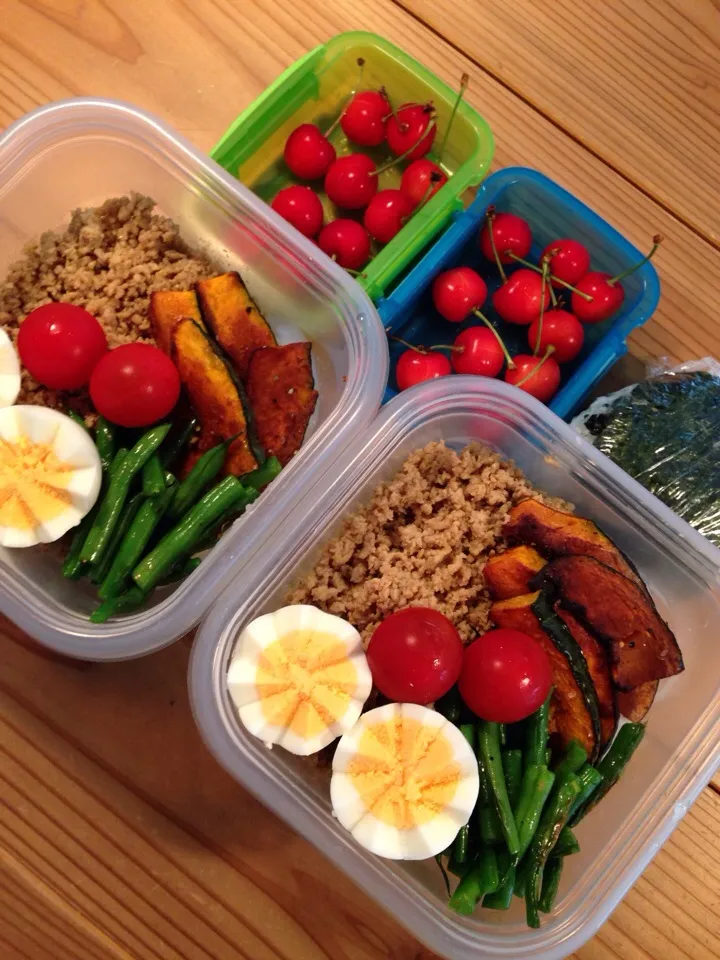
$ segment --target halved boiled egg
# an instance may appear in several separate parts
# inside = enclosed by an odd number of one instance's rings
[[[458,728],[439,713],[424,706],[404,703],[383,706],[366,712],[351,731],[343,736],[335,752],[331,785],[332,807],[339,821],[359,843],[375,854],[390,859],[427,859],[445,850],[469,819],[476,804],[479,787],[478,764],[472,749]]]
[[[38,543],[55,541],[80,522],[96,501],[100,489],[102,470],[98,452],[89,434],[78,424],[58,411],[38,406],[19,405],[0,408],[0,544],[7,547],[28,547]]]
[[[20,391],[21,379],[19,359],[11,339],[4,329],[0,327],[0,408],[14,404]]]
[[[227,683],[241,720],[250,733],[269,744],[276,743],[295,754],[308,755],[319,751],[354,726],[371,691],[372,681],[359,633],[348,622],[308,605],[292,605],[257,618],[241,632],[228,670]]]

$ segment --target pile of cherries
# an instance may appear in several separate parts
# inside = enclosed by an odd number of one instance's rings
[[[649,260],[663,238],[655,236],[650,254],[618,276],[591,270],[591,258],[586,246],[572,238],[562,238],[547,244],[536,265],[528,260],[532,244],[532,233],[527,221],[515,214],[488,208],[479,238],[480,249],[485,258],[496,263],[502,282],[490,299],[497,315],[508,323],[527,327],[529,352],[511,356],[496,328],[481,311],[488,298],[488,287],[478,272],[467,266],[458,266],[439,274],[432,284],[433,305],[445,320],[460,324],[473,314],[484,324],[464,328],[450,346],[421,347],[411,346],[398,357],[396,379],[401,390],[423,381],[444,376],[452,372],[497,377],[505,366],[504,380],[547,403],[557,391],[561,381],[560,365],[576,359],[584,343],[584,325],[600,323],[614,314],[624,302],[623,280]],[[559,296],[567,290],[571,296],[568,310]],[[443,354],[441,350],[450,350],[450,359]]]
[[[372,240],[384,245],[394,238],[408,219],[447,182],[448,177],[439,165],[426,157],[433,145],[437,131],[436,113],[432,102],[403,104],[395,111],[384,89],[359,91],[354,94],[330,129],[323,133],[315,123],[304,123],[294,129],[285,143],[284,160],[291,173],[300,180],[323,182],[323,190],[335,207],[351,213],[324,224],[323,206],[316,190],[309,185],[295,184],[281,189],[272,202],[273,209],[309,238],[315,239],[322,250],[350,272],[360,272],[372,256]],[[338,157],[329,138],[338,124],[349,142],[359,148],[377,148],[385,144],[391,156],[385,163],[377,164],[368,154],[357,151]],[[408,162],[397,189],[379,189],[379,175],[403,162]],[[464,76],[458,103],[467,83]]]

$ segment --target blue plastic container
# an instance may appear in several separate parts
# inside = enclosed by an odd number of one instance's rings
[[[386,331],[414,344],[428,345],[452,342],[462,328],[480,323],[474,316],[459,326],[446,322],[434,308],[431,295],[431,283],[440,272],[457,265],[470,265],[485,278],[491,294],[500,283],[497,268],[480,253],[478,239],[486,208],[493,203],[499,211],[517,213],[529,222],[534,237],[530,258],[537,263],[544,247],[553,240],[571,236],[585,244],[591,255],[591,268],[615,275],[642,259],[644,254],[586,205],[543,174],[531,169],[515,167],[499,170],[481,185],[472,206],[456,214],[451,224],[408,271],[388,297],[380,300],[377,306]],[[562,386],[549,406],[558,415],[568,420],[581,406],[588,393],[618,359],[627,352],[627,337],[633,329],[646,321],[655,311],[660,295],[659,277],[650,262],[623,281],[626,296],[620,310],[603,323],[585,326],[585,344],[575,361],[562,365]],[[529,353],[528,328],[505,323],[496,316],[489,298],[483,311],[497,326],[512,353]],[[405,347],[390,340],[391,371],[385,401],[398,391],[394,376],[395,362]]]

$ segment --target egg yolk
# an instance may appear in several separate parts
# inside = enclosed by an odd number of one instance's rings
[[[452,802],[460,779],[460,768],[454,757],[450,743],[439,728],[427,726],[415,719],[399,717],[393,720],[369,726],[361,736],[357,754],[349,763],[346,772],[368,810],[381,821],[399,829],[411,829],[428,822]]]
[[[22,436],[11,441],[0,438],[0,525],[20,529],[28,529],[53,519],[62,513],[73,502],[67,488],[75,468],[70,464],[58,458],[49,444],[33,442],[29,437]]]
[[[259,656],[255,682],[264,717],[271,724],[286,728],[301,737],[309,739],[317,736],[340,719],[346,713],[358,683],[357,670],[349,659],[346,646],[331,635],[307,629],[298,629],[287,633],[269,645]]]

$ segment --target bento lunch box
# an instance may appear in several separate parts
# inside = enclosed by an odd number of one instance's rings
[[[471,207],[455,215],[452,224],[442,233],[388,295],[377,303],[386,332],[418,346],[452,342],[462,328],[480,323],[473,315],[459,326],[445,321],[433,307],[431,288],[436,275],[458,264],[478,270],[488,284],[489,296],[483,311],[491,321],[496,321],[511,354],[530,352],[527,338],[529,329],[500,321],[491,304],[491,294],[501,284],[497,267],[481,254],[478,241],[488,206],[493,204],[499,212],[510,212],[525,218],[532,228],[533,244],[529,259],[536,263],[548,242],[569,236],[585,244],[591,255],[591,269],[616,275],[642,260],[644,255],[603,218],[555,182],[537,170],[512,166],[493,173],[482,183]],[[559,391],[547,405],[563,419],[570,419],[594,386],[627,351],[627,338],[634,328],[646,322],[655,311],[660,297],[660,284],[656,268],[649,261],[622,282],[626,294],[620,310],[600,324],[584,324],[585,343],[576,360],[561,366],[562,381]],[[395,363],[405,347],[396,341],[390,343],[391,373],[386,401],[398,392],[394,376]]]
[[[190,669],[190,692],[195,718],[208,747],[231,775],[289,823],[431,949],[450,960],[480,957],[495,960],[560,960],[592,936],[627,892],[711,777],[720,759],[720,647],[715,640],[720,623],[720,552],[535,399],[496,380],[459,376],[426,382],[403,393],[386,405],[371,426],[346,447],[342,460],[296,507],[300,518],[288,537],[272,539],[249,571],[229,583],[204,620],[194,644]],[[647,732],[630,770],[604,799],[601,812],[588,817],[577,829],[582,852],[567,859],[559,901],[538,931],[526,928],[523,905],[518,899],[507,913],[479,910],[470,918],[450,913],[442,879],[434,861],[388,861],[374,856],[355,843],[332,815],[328,778],[312,764],[277,749],[270,750],[243,729],[229,696],[225,678],[236,638],[245,625],[259,615],[282,606],[290,586],[313,565],[322,544],[338,531],[345,517],[368,498],[377,484],[393,475],[409,453],[436,439],[458,448],[477,440],[515,461],[537,487],[574,503],[580,515],[595,519],[637,566],[655,599],[661,615],[670,621],[683,651],[686,671],[663,683],[648,718]]]
[[[362,86],[372,90],[385,86],[394,105],[432,100],[436,110],[438,127],[435,149],[441,144],[458,93],[404,51],[376,34],[358,31],[339,34],[295,62],[238,116],[211,151],[212,158],[269,204],[280,189],[295,181],[283,161],[283,148],[288,135],[301,123],[314,123],[326,131],[337,118],[360,80],[358,58],[363,59]],[[445,144],[441,165],[451,178],[406,224],[396,238],[378,251],[357,280],[373,300],[381,296],[395,278],[449,221],[453,212],[463,207],[465,193],[481,181],[491,163],[494,146],[491,130],[483,117],[464,100],[459,106]],[[351,152],[369,152],[348,143],[338,128],[330,138],[340,155]],[[380,175],[380,188],[397,187],[401,173],[395,168]],[[332,207],[319,186],[314,184],[329,212]],[[376,161],[387,155],[370,153]]]
[[[281,342],[312,340],[314,375],[320,398],[302,449],[271,486],[208,554],[198,569],[175,589],[159,590],[145,610],[97,626],[87,620],[95,599],[89,585],[63,579],[58,547],[0,550],[0,610],[37,640],[62,653],[90,660],[128,659],[171,643],[195,625],[229,581],[240,584],[239,574],[268,543],[286,540],[300,516],[295,505],[330,466],[340,461],[345,445],[371,422],[379,406],[387,378],[387,342],[371,301],[352,279],[289,226],[250,191],[157,119],[127,104],[96,98],[56,102],[30,113],[9,128],[0,139],[0,276],[28,242],[67,223],[74,208],[100,205],[105,199],[134,191],[153,197],[160,211],[177,222],[188,245],[209,254],[223,269],[239,269]]]

